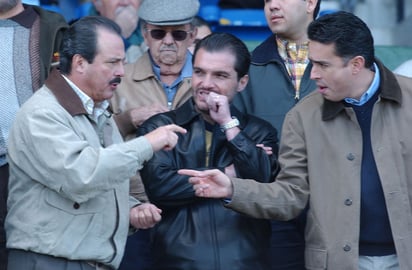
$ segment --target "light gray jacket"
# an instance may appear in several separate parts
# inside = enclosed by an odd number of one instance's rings
[[[310,270],[320,269],[357,270],[360,222],[360,181],[362,153],[362,134],[354,110],[339,103],[325,101],[321,95],[316,92],[303,99],[287,114],[283,127],[279,159],[281,170],[275,182],[268,184],[263,184],[233,178],[234,194],[231,202],[228,206],[238,211],[260,218],[271,218],[279,220],[287,220],[297,216],[309,200],[309,207],[305,236],[306,240],[305,259],[306,268]],[[405,77],[395,77],[393,73],[379,64],[381,78],[380,95],[373,109],[371,124],[371,143],[382,186],[396,249],[401,270],[412,270],[412,136],[410,135],[412,123],[412,80]]]
[[[85,260],[101,262],[115,268],[119,266],[123,254],[129,226],[129,209],[140,203],[129,195],[129,179],[153,154],[151,146],[145,138],[141,137],[124,143],[111,115],[108,111],[100,117],[98,125],[90,121],[81,101],[60,74],[55,69],[49,77],[45,85],[28,100],[17,114],[9,139],[9,160],[10,170],[8,208],[8,213],[5,226],[7,234],[7,247],[67,258],[71,260]]]

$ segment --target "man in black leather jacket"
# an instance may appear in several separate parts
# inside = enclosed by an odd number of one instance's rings
[[[149,199],[162,210],[162,220],[152,231],[151,251],[154,257],[154,265],[152,269],[175,269],[208,270],[212,269],[263,270],[269,269],[268,263],[270,232],[270,221],[250,218],[226,209],[220,200],[199,198],[195,196],[192,185],[188,183],[188,177],[177,174],[177,170],[183,168],[201,169],[210,168],[217,168],[232,176],[258,179],[262,182],[272,182],[278,170],[277,157],[278,148],[277,131],[269,123],[254,116],[243,114],[230,104],[236,93],[242,91],[247,84],[250,55],[248,49],[238,38],[226,33],[214,33],[199,42],[195,49],[193,59],[193,75],[192,79],[193,97],[176,110],[156,115],[146,121],[138,130],[138,135],[143,135],[159,126],[174,123],[185,128],[187,133],[179,136],[178,145],[171,151],[163,151],[155,153],[152,159],[148,161],[141,173]]]

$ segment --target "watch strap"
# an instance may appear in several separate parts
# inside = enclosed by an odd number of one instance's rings
[[[235,117],[232,117],[232,120],[231,120],[225,124],[220,126],[220,127],[222,131],[223,132],[224,132],[229,129],[239,126],[240,124],[239,120]]]

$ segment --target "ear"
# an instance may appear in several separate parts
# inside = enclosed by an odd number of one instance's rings
[[[144,26],[141,26],[140,30],[144,40],[144,43],[148,45],[150,44],[148,40],[148,38],[149,32],[145,30]]]
[[[237,89],[237,92],[240,92],[244,90],[248,82],[249,78],[249,77],[247,74],[245,75],[241,78],[240,78]]]
[[[307,4],[307,12],[311,14],[313,14],[314,11],[316,7],[319,0],[306,0]]]
[[[349,65],[351,66],[352,72],[353,74],[357,74],[362,70],[365,68],[365,60],[363,56],[356,56],[350,60]]]
[[[84,58],[79,54],[75,54],[72,59],[72,71],[74,71],[78,73],[84,73],[84,71],[86,68],[88,64],[87,60]]]

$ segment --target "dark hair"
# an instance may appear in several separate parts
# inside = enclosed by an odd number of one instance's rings
[[[121,29],[115,22],[103,16],[86,16],[76,21],[65,31],[59,53],[60,63],[59,67],[62,74],[70,74],[72,66],[72,59],[74,55],[78,54],[85,58],[90,63],[92,63],[98,51],[97,42],[97,29],[102,28],[119,35],[121,38]]]
[[[316,19],[319,13],[320,9],[321,0],[318,0],[317,4],[314,10],[313,17],[313,19]]]
[[[193,17],[192,24],[196,27],[206,26],[207,27],[210,29],[210,26],[208,22],[200,16],[196,15],[198,16]]]
[[[251,60],[250,53],[247,47],[240,39],[233,35],[228,33],[212,33],[197,43],[194,50],[192,61],[194,64],[197,52],[201,48],[208,52],[219,52],[227,50],[231,52],[235,57],[235,64],[234,68],[237,73],[239,79],[248,73],[249,67]]]
[[[365,68],[371,68],[374,62],[374,43],[372,35],[367,25],[360,19],[351,13],[343,11],[340,11],[335,13],[325,15],[312,22],[311,23],[308,28],[308,35],[309,39],[323,44],[330,44],[334,43],[335,47],[335,54],[338,56],[348,60],[356,56],[362,56],[365,60]]]

